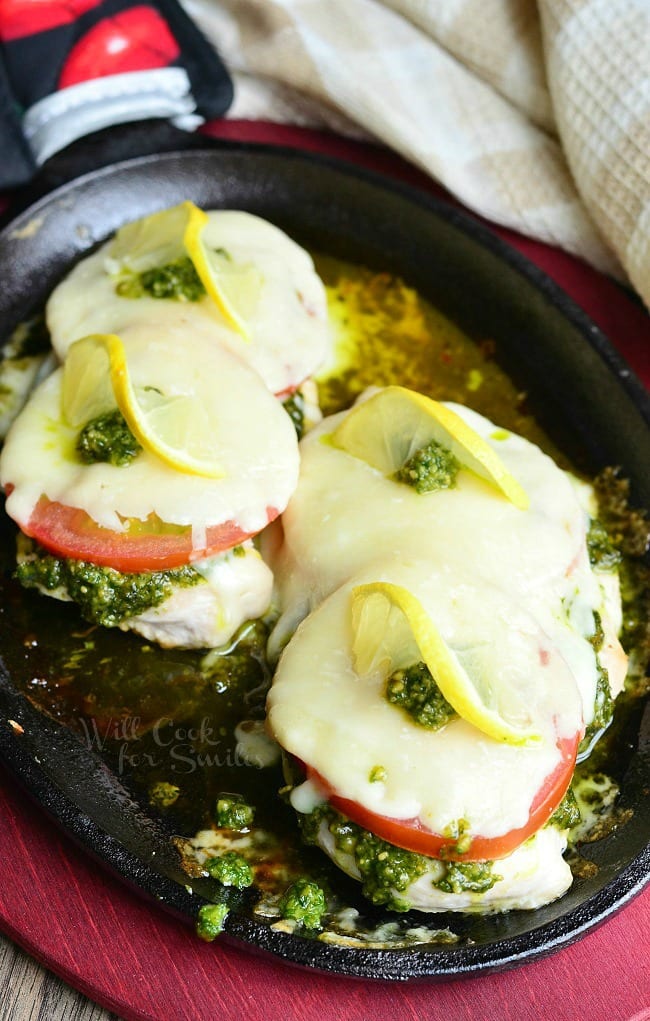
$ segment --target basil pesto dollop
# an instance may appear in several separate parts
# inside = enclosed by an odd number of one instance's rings
[[[120,297],[136,299],[146,295],[158,299],[168,299],[186,302],[197,302],[207,293],[191,260],[187,255],[168,263],[139,273],[134,273],[122,278],[117,284],[115,290]]]
[[[411,666],[394,672],[386,682],[385,697],[389,702],[405,711],[418,725],[435,730],[440,728],[457,715],[454,709],[442,694],[433,676],[424,662],[419,662]]]
[[[196,928],[196,934],[202,939],[207,942],[212,942],[223,930],[226,919],[229,913],[228,905],[223,904],[207,904],[202,906],[198,913]]]
[[[398,481],[410,485],[415,488],[416,492],[421,494],[454,487],[457,474],[461,467],[459,462],[449,449],[434,440],[416,451],[395,474],[394,478]]]
[[[216,802],[216,823],[220,827],[241,831],[249,829],[254,819],[254,808],[250,805],[239,795],[221,795]]]
[[[222,855],[208,859],[205,863],[205,868],[211,877],[217,880],[224,886],[232,886],[238,889],[245,889],[253,884],[253,871],[244,857],[236,851],[230,851]]]
[[[319,885],[313,881],[305,878],[298,878],[286,891],[281,898],[278,907],[283,918],[292,919],[298,922],[308,929],[320,928],[321,918],[326,911],[326,905],[325,894]]]
[[[142,449],[119,410],[116,409],[89,420],[79,433],[76,446],[77,453],[83,463],[90,464],[99,462],[108,463],[120,467],[130,464]]]

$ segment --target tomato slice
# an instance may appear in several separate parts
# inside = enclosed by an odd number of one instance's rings
[[[119,533],[98,525],[86,512],[42,497],[34,509],[27,525],[21,525],[21,530],[57,556],[87,561],[102,566],[110,566],[123,573],[171,569],[227,550],[242,542],[253,534],[245,531],[233,520],[206,528],[204,544],[199,547],[192,546],[192,529],[188,526],[169,525],[152,516],[146,521],[130,521],[126,530]],[[276,509],[267,507],[267,522],[271,521],[279,514]]]
[[[339,796],[319,774],[309,766],[305,766],[307,776],[314,779],[325,791],[332,807],[366,830],[394,845],[430,857],[455,861],[481,861],[498,859],[509,855],[547,822],[565,795],[572,777],[581,734],[577,733],[574,737],[559,739],[558,744],[561,760],[539,789],[531,804],[528,821],[522,826],[495,837],[474,836],[467,850],[460,853],[456,850],[456,839],[433,832],[424,826],[418,818],[402,820],[376,814],[355,802]]]

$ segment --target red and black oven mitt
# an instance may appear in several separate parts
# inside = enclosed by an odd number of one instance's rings
[[[205,120],[222,116],[232,101],[232,82],[220,58],[175,0],[0,0],[0,190],[28,183],[43,162],[76,139],[114,124],[163,118],[180,128],[192,131]]]

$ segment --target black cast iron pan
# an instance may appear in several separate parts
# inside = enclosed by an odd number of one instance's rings
[[[93,171],[59,188],[20,213],[0,237],[0,323],[3,337],[44,299],[73,262],[127,221],[188,198],[206,208],[243,208],[276,222],[303,243],[321,251],[399,273],[471,335],[496,337],[502,363],[528,393],[533,412],[565,451],[591,473],[608,464],[620,465],[632,484],[635,502],[650,508],[650,398],[605,337],[547,277],[468,216],[417,191],[329,159],[260,146],[223,144],[208,148],[153,154]],[[621,806],[630,810],[628,823],[587,851],[594,874],[577,880],[563,899],[540,910],[450,922],[459,935],[457,944],[388,949],[345,947],[275,930],[251,914],[249,895],[232,895],[225,937],[305,967],[347,975],[398,980],[442,978],[511,967],[571,943],[620,908],[644,886],[650,873],[650,819],[642,806],[650,779],[647,717],[639,710],[625,724]],[[100,756],[66,727],[33,708],[5,668],[0,675],[0,757],[39,803],[94,855],[142,893],[156,899],[185,920],[193,919],[204,898],[214,896],[214,885],[199,879],[190,890],[166,830]],[[6,723],[7,719],[20,723],[22,734]]]

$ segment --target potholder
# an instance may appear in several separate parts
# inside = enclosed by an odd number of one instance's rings
[[[27,182],[46,159],[79,137],[114,124],[154,118],[169,119],[177,127],[193,130],[205,120],[222,116],[233,100],[232,82],[219,56],[175,0],[2,0],[0,7],[0,187],[8,188]]]

